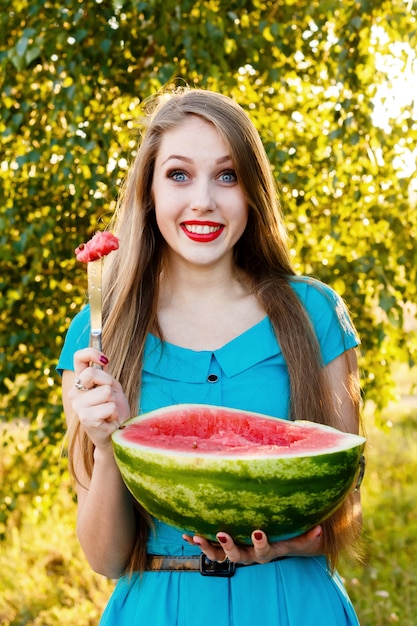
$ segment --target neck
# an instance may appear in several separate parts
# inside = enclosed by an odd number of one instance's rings
[[[172,306],[190,309],[197,309],[207,305],[211,308],[214,302],[227,301],[234,298],[236,294],[246,290],[244,276],[230,261],[214,266],[189,267],[185,264],[177,264],[174,269],[171,264],[164,268],[161,278],[160,299],[160,307]]]

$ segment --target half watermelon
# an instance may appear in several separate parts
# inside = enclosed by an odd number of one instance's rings
[[[126,422],[125,428],[114,433],[113,442],[116,461],[126,485],[138,502],[154,517],[183,531],[193,532],[214,541],[218,531],[229,532],[237,543],[250,543],[251,532],[256,529],[263,529],[272,541],[302,534],[329,517],[342,503],[357,481],[365,441],[363,437],[345,433],[330,427],[306,421],[289,421],[229,408],[192,404],[171,406],[136,417]]]

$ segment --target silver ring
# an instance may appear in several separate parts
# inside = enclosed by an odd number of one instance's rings
[[[76,378],[74,384],[77,390],[84,391],[90,390],[88,388],[83,385],[80,379],[81,378]]]

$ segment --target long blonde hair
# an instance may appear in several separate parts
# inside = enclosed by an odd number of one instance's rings
[[[290,419],[305,419],[343,428],[340,417],[336,414],[331,390],[321,361],[319,345],[309,318],[289,282],[295,273],[291,265],[283,220],[276,187],[269,161],[258,133],[244,110],[231,99],[220,94],[201,90],[184,90],[160,98],[150,116],[141,144],[122,189],[112,227],[122,244],[120,252],[106,258],[103,289],[104,297],[103,309],[104,321],[103,346],[111,365],[112,374],[120,381],[129,400],[132,414],[137,414],[140,396],[142,362],[146,337],[150,331],[162,337],[157,318],[160,274],[163,268],[163,241],[157,226],[151,190],[155,161],[163,134],[179,125],[190,115],[196,115],[213,124],[230,147],[234,167],[250,208],[247,226],[234,251],[236,265],[245,272],[255,295],[271,320],[287,364],[290,380]],[[358,533],[354,526],[352,502],[350,498],[323,526],[324,547],[330,564],[334,566],[340,549],[351,547]],[[143,569],[146,558],[146,539],[150,518],[138,506],[138,537],[128,569],[132,571]],[[86,469],[92,472],[92,445],[84,445]],[[353,376],[351,394],[357,410],[359,406],[359,395]]]

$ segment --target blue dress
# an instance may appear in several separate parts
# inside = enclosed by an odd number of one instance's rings
[[[285,560],[239,568],[231,578],[205,577],[196,572],[146,572],[142,575],[121,576],[100,621],[100,626],[205,626],[213,622],[220,626],[359,626],[356,614],[338,575],[329,573],[325,557],[293,557]],[[177,403],[197,403],[238,408],[288,419],[289,382],[287,368],[268,317],[216,351],[194,351],[163,342],[151,334],[147,339],[143,368],[140,413]],[[332,289],[313,279],[293,278],[291,284],[309,314],[320,344],[324,364],[328,363],[348,349],[357,346],[359,342],[342,301]],[[199,548],[190,546],[181,538],[183,533],[155,519],[155,529],[149,532],[148,553],[178,556],[200,554]],[[73,370],[73,352],[89,344],[89,312],[86,306],[74,319],[69,329],[57,370]]]

